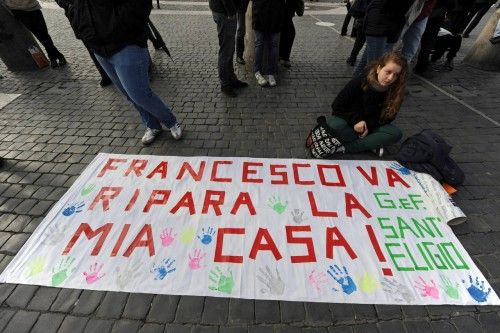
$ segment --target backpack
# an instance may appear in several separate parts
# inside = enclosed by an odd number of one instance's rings
[[[309,150],[312,156],[319,159],[331,157],[332,154],[337,153],[343,152],[346,150],[342,144],[335,136],[334,130],[327,124],[325,116],[317,117],[317,124],[310,132],[306,140],[306,146]]]

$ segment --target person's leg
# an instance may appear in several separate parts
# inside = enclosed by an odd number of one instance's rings
[[[242,8],[237,11],[237,20],[236,41],[236,51],[237,61],[239,62],[243,59],[244,47],[245,26],[245,22],[246,8]]]
[[[159,130],[161,129],[161,125],[157,118],[149,113],[140,106],[135,103],[129,96],[127,92],[123,86],[112,62],[107,58],[101,56],[97,54],[93,54],[98,62],[103,70],[104,70],[106,75],[120,92],[130,101],[139,113],[144,124],[148,128]]]
[[[421,39],[427,25],[428,17],[421,20],[413,22],[408,28],[402,38],[403,43],[403,47],[401,53],[402,55],[410,64],[419,48]]]
[[[262,65],[264,49],[265,37],[263,32],[256,30],[254,30],[255,41],[254,43],[255,47],[254,64],[254,71],[255,73],[260,72],[262,72]]]
[[[491,5],[487,4],[481,4],[477,6],[481,6],[477,9],[477,11],[473,17],[467,25],[463,32],[463,37],[467,38],[472,30],[478,25],[482,18],[488,11]]]
[[[93,62],[101,77],[100,85],[103,87],[108,85],[112,83],[111,79],[109,77],[106,72],[102,67],[92,51],[88,46],[84,44]]]
[[[328,116],[327,119],[327,123],[330,128],[334,131],[336,137],[342,144],[346,144],[354,141],[358,139],[358,134],[354,131],[353,127],[349,126],[343,118],[335,116]]]
[[[354,72],[354,77],[359,76],[363,74],[365,70],[367,65],[372,61],[377,59],[383,55],[386,50],[387,44],[386,46],[387,37],[371,36],[366,36],[366,46],[361,60],[358,64]]]
[[[277,73],[277,67],[279,55],[279,53],[280,33],[269,33],[269,45],[268,63],[269,73],[271,75],[276,75]]]
[[[352,16],[350,12],[350,8],[351,6],[349,2],[347,2],[346,5],[347,9],[347,13],[343,22],[343,24],[341,30],[341,36],[345,36],[347,33],[348,26]]]
[[[362,29],[358,29],[356,38],[350,55],[347,62],[353,67],[355,63],[358,55],[360,51],[365,43],[366,39],[366,37]]]
[[[462,37],[458,35],[454,36],[449,36],[451,37],[449,43],[449,51],[447,55],[447,59],[450,60],[451,60],[456,57],[458,51],[460,50],[462,41]]]
[[[429,19],[425,30],[422,36],[420,50],[414,70],[417,74],[421,74],[425,72],[428,68],[429,64],[429,57],[433,48],[441,25],[443,21],[444,17],[440,18],[434,19]]]
[[[436,42],[430,60],[432,61],[430,62],[435,62],[440,59],[448,48],[450,44],[450,39],[453,37],[450,35],[446,35],[444,36],[440,36],[436,38]]]
[[[213,18],[217,25],[219,43],[218,64],[218,70],[222,89],[223,88],[231,87],[232,82],[237,81],[234,71],[233,63],[235,47],[236,19],[228,19],[225,14],[222,14],[213,12]]]
[[[365,151],[369,151],[380,148],[397,143],[402,137],[402,133],[399,128],[391,124],[387,124],[380,127],[374,130],[365,137],[363,138],[359,138],[356,140],[345,144],[345,153],[355,153]]]
[[[296,33],[293,22],[293,17],[286,15],[283,23],[283,27],[280,35],[279,46],[279,58],[285,61],[289,61],[292,48],[294,40]]]

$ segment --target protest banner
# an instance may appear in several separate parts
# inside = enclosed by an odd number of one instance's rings
[[[338,161],[286,159],[208,157],[187,157],[99,154],[48,214],[27,242],[0,276],[2,282],[97,290],[319,302],[387,304],[424,304],[499,305],[498,297],[453,233],[447,222],[465,218],[461,210],[453,204],[444,190],[429,175],[417,174],[392,161]]]

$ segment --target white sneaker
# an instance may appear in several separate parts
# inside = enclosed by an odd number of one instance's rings
[[[153,142],[161,131],[161,129],[155,129],[147,128],[141,140],[141,142],[145,145],[147,145]]]
[[[181,139],[182,135],[182,130],[179,124],[177,123],[175,123],[170,129],[171,134],[174,139],[177,140]]]
[[[379,157],[383,157],[384,153],[384,148],[382,147],[380,148],[374,149],[371,151]]]
[[[264,86],[268,84],[267,80],[264,77],[260,72],[256,72],[255,74],[256,80],[257,78],[257,82],[260,86]]]
[[[268,75],[268,81],[270,86],[272,87],[276,86],[277,82],[276,84],[276,80],[274,76],[272,75]]]

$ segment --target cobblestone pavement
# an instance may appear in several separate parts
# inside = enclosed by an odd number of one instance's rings
[[[162,1],[162,10],[153,12],[152,19],[163,34],[173,56],[172,61],[162,52],[151,52],[155,63],[153,88],[170,103],[185,129],[185,139],[176,142],[165,134],[147,148],[139,143],[144,130],[136,111],[112,88],[99,88],[98,75],[81,43],[75,39],[62,11],[54,9],[54,3],[44,1],[44,13],[56,44],[68,58],[69,66],[60,70],[44,70],[37,73],[10,73],[0,64],[0,92],[22,94],[0,111],[0,156],[6,157],[6,164],[0,171],[0,272],[7,265],[53,205],[65,192],[98,152],[193,156],[191,155],[303,158],[307,156],[303,146],[305,137],[318,115],[328,114],[334,96],[350,77],[351,69],[344,63],[353,41],[339,36],[337,30],[343,19],[341,4],[321,2],[302,18],[295,18],[297,37],[292,56],[292,69],[281,71],[277,87],[264,89],[257,86],[251,76],[238,67],[238,75],[252,84],[235,99],[228,99],[221,95],[216,72],[217,44],[215,26],[206,5],[193,2],[175,3]],[[370,332],[385,331],[430,332],[497,332],[500,321],[498,307],[450,306],[386,306],[262,301],[201,297],[118,293],[3,284],[0,288],[0,332],[136,332]],[[478,27],[464,44],[453,73],[440,73],[430,84],[412,76],[408,95],[396,123],[408,136],[426,128],[437,130],[454,146],[452,154],[467,174],[466,182],[454,198],[469,217],[468,222],[454,229],[461,242],[499,294],[500,290],[500,204],[500,133],[498,123],[500,119],[500,74],[476,70],[462,63],[461,59],[479,32]],[[333,27],[317,26],[319,20],[335,23]],[[374,158],[369,153],[352,158]],[[322,15],[321,10],[329,10],[334,14]]]

